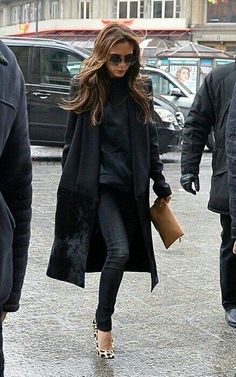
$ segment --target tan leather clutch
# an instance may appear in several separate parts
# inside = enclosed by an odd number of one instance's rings
[[[151,220],[155,227],[158,231],[166,249],[168,249],[176,240],[181,238],[184,234],[183,230],[174,213],[169,204],[163,199],[156,199],[153,205],[150,209]]]

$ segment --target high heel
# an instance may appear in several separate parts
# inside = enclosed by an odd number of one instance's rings
[[[109,359],[114,359],[115,355],[114,353],[114,349],[113,340],[112,341],[112,348],[110,349],[102,350],[98,345],[98,330],[96,320],[95,318],[92,323],[93,330],[95,342],[96,344],[97,357],[98,356],[102,358]]]
[[[93,331],[95,339],[96,340],[98,332],[97,326],[96,319],[93,319],[92,323]]]
[[[114,359],[115,355],[114,353],[114,349],[112,348],[113,349],[101,350],[98,346],[97,344],[96,348],[97,352],[97,356],[102,357],[100,358],[110,359]]]

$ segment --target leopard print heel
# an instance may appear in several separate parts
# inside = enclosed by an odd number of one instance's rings
[[[96,320],[95,318],[92,322],[93,332],[96,345],[97,356],[98,356],[105,359],[114,359],[114,344],[112,339],[112,349],[102,350],[99,348],[98,343],[98,330]]]
[[[96,340],[98,332],[97,326],[96,319],[93,319],[92,323],[93,331],[95,339]]]
[[[98,356],[105,359],[114,359],[115,355],[114,353],[114,349],[101,350],[98,346],[96,348],[97,352],[97,356]]]

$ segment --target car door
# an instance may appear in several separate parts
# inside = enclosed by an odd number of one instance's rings
[[[31,54],[32,50],[30,46],[25,45],[27,46],[22,45],[20,46],[12,44],[11,45],[10,40],[7,44],[10,49],[12,50],[15,55],[22,72],[25,80],[26,89],[27,107],[28,113],[29,111],[30,91],[30,83],[29,85],[30,79],[30,74],[29,70]]]
[[[68,68],[72,65],[78,66],[78,71],[84,57],[63,49],[48,47],[35,46],[33,50],[31,78],[31,83],[29,113],[30,130],[31,138],[31,143],[37,145],[62,145],[64,142],[64,137],[67,114],[60,106],[61,100],[69,95],[70,81],[73,75]]]
[[[154,95],[161,95],[165,98],[173,103],[180,108],[183,113],[186,119],[188,113],[190,109],[194,98],[194,94],[186,87],[184,86],[165,72],[156,71],[147,69],[143,71],[152,79],[153,91]]]

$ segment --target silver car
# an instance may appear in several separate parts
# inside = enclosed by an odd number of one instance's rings
[[[142,73],[147,74],[152,80],[154,96],[159,94],[160,95],[179,107],[183,114],[185,120],[191,107],[195,96],[184,84],[179,81],[170,73],[163,70],[152,65],[147,65],[142,69]],[[208,138],[207,146],[210,151],[212,151],[214,147],[214,135],[212,131]]]
[[[161,95],[179,107],[183,113],[186,119],[188,113],[190,109],[195,95],[183,84],[176,79],[173,75],[161,69],[151,65],[148,65],[142,68],[142,73],[147,74],[152,80],[154,96],[155,94]]]

